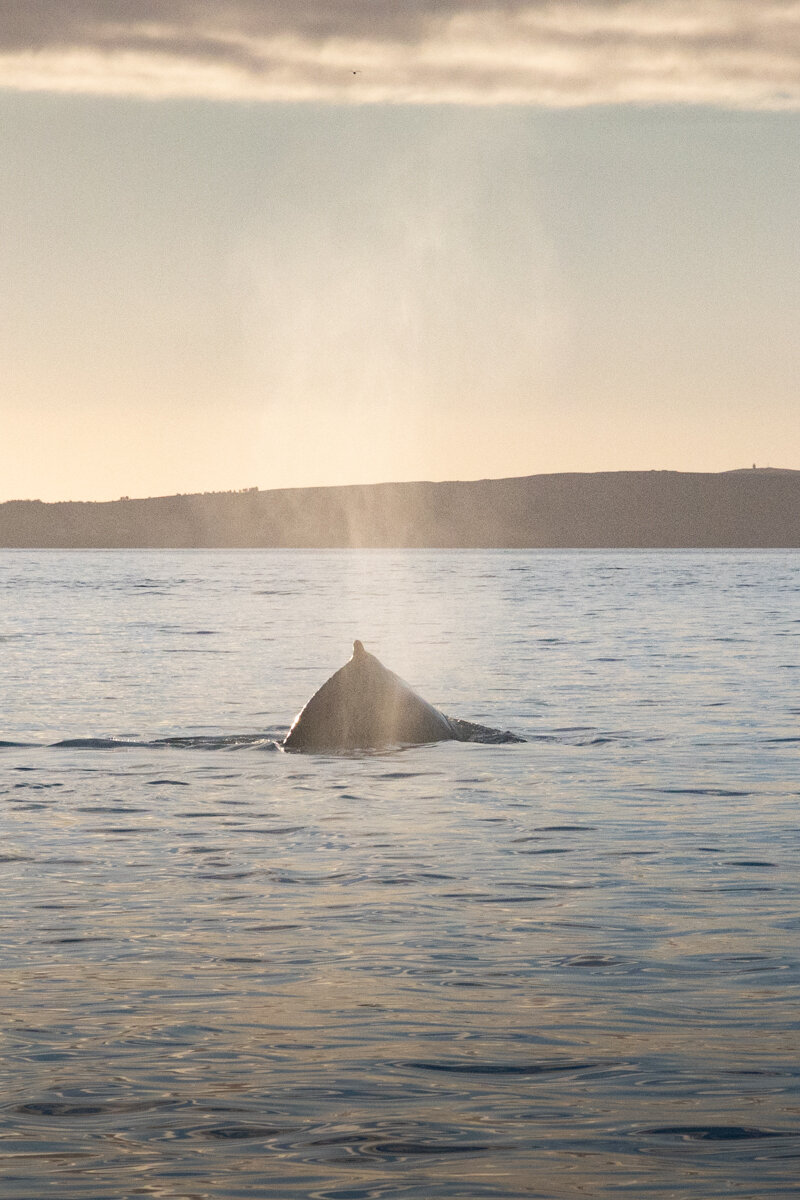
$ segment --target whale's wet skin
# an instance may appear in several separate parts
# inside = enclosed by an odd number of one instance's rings
[[[524,741],[514,734],[447,717],[419,696],[395,674],[387,669],[356,639],[351,660],[331,677],[315,694],[296,718],[283,744],[285,749],[313,752],[347,752],[362,749],[378,749],[396,745],[415,745],[447,740],[492,743]]]
[[[0,553],[0,1200],[266,1200],[785,1200],[796,1195],[800,1142],[797,1014],[800,1009],[799,558],[783,553],[184,552]],[[514,746],[445,741],[346,754],[281,753],[290,720],[340,661],[354,633],[443,711],[525,736]]]

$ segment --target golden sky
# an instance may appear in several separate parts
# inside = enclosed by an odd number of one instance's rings
[[[786,0],[677,0],[475,4],[465,0],[310,4],[142,0],[140,4],[77,0],[23,7],[0,18],[0,296],[3,302],[0,498],[97,499],[222,489],[643,468],[717,471],[741,465],[800,466],[800,423],[797,419],[800,171],[800,4]]]

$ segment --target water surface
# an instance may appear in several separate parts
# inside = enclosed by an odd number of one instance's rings
[[[800,569],[794,552],[0,552],[0,819],[0,1008],[3,1034],[0,1193],[7,1198],[196,1197],[435,1198],[795,1196],[800,1152],[799,799]],[[355,757],[286,755],[275,747],[300,705],[348,656],[355,636],[446,713],[523,733],[525,745],[444,744]]]

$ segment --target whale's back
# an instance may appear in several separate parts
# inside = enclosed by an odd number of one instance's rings
[[[397,744],[414,744],[459,738],[448,718],[420,697],[402,680],[356,642],[352,659],[326,681],[307,703],[295,720],[284,742],[285,749],[317,751],[344,751],[382,747]]]

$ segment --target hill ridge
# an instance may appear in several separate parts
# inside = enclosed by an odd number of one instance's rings
[[[800,471],[777,468],[745,468],[716,473],[659,470],[555,473],[464,481],[421,481],[199,493],[105,501],[70,501],[10,500],[0,505],[0,548],[255,548],[260,547],[581,548],[800,547]]]

